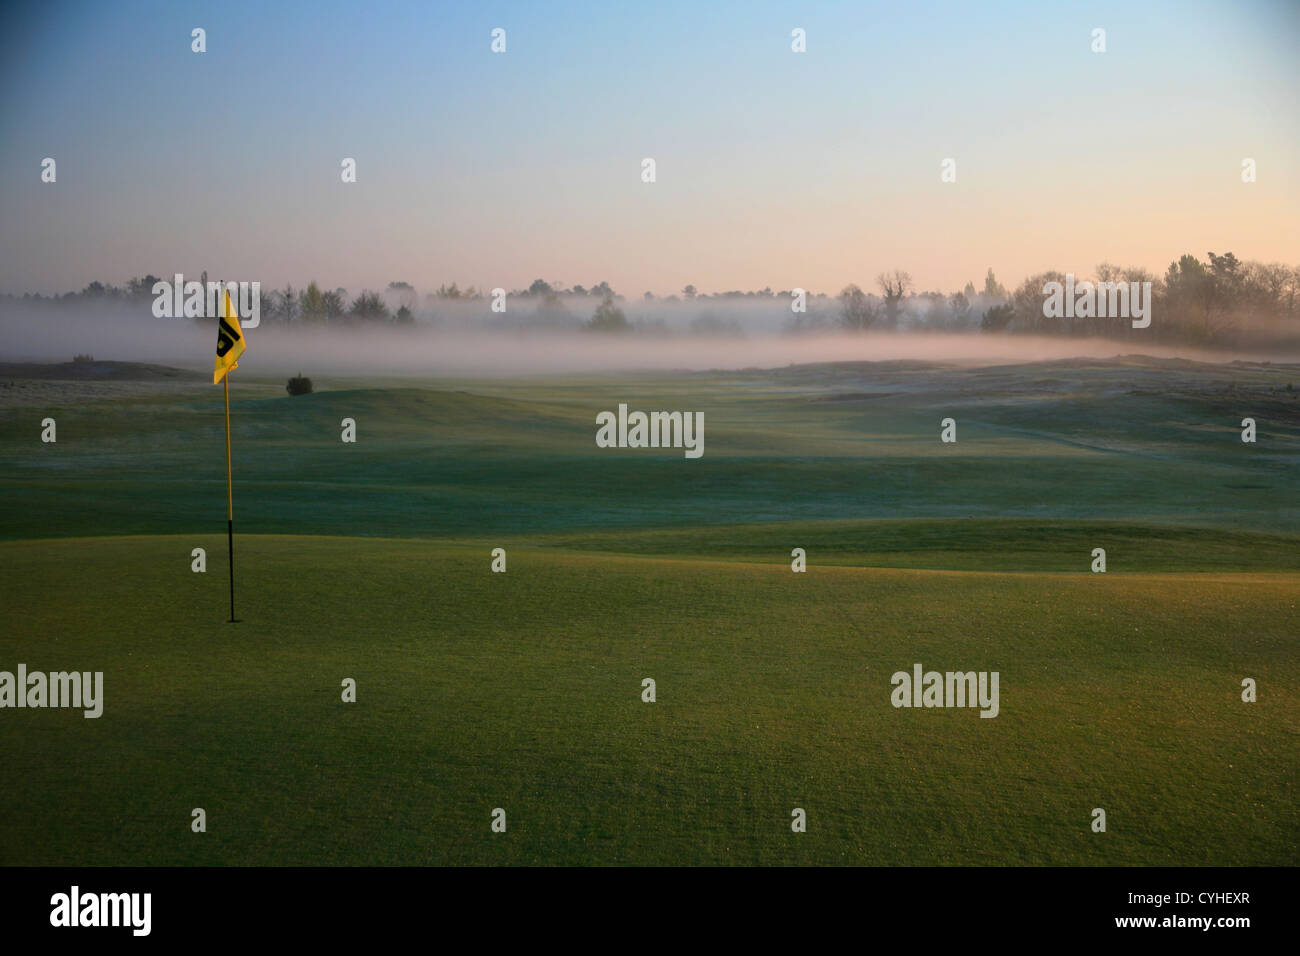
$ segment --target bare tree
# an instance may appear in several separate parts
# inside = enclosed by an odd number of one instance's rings
[[[883,272],[877,276],[877,282],[884,298],[885,320],[885,326],[892,328],[897,328],[901,301],[904,296],[912,287],[912,279],[908,273],[897,268],[888,272]]]
[[[291,285],[286,285],[285,289],[279,293],[279,312],[283,320],[287,323],[291,323],[297,314],[297,295]]]
[[[846,328],[854,330],[865,330],[871,327],[878,317],[876,308],[870,297],[855,284],[850,284],[843,289],[839,295],[841,324]]]

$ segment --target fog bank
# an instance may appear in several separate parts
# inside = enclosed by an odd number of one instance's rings
[[[1300,354],[1265,350],[1233,352],[1144,343],[1136,334],[1119,340],[977,333],[820,331],[791,334],[777,330],[759,330],[720,335],[677,330],[612,333],[524,327],[488,329],[417,324],[410,327],[290,328],[265,321],[245,333],[249,347],[239,365],[246,374],[279,376],[293,374],[507,376],[647,370],[695,370],[776,367],[802,363],[907,360],[968,365],[1009,364],[1070,358],[1110,358],[1124,353],[1209,362],[1248,361],[1298,362]],[[146,362],[210,370],[216,342],[216,323],[186,319],[159,319],[129,311],[63,312],[46,307],[32,309],[16,306],[0,310],[0,360],[65,363],[81,353],[99,360]]]

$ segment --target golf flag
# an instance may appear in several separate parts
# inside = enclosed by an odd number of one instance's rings
[[[237,367],[237,360],[245,350],[245,343],[237,314],[232,305],[229,292],[226,290],[224,298],[224,314],[219,319],[218,339],[214,364],[214,385],[220,383],[227,373]]]
[[[214,365],[214,384],[220,383],[224,385],[226,455],[227,471],[228,547],[230,574],[230,623],[238,623],[235,613],[233,545],[233,481],[231,459],[231,440],[228,373],[237,367],[237,360],[245,350],[245,343],[238,317],[227,290],[224,297],[223,315],[219,319],[218,340]]]

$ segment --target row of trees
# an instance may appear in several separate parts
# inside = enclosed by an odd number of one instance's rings
[[[969,281],[961,291],[950,294],[931,291],[917,291],[909,272],[897,269],[881,273],[876,278],[874,292],[867,292],[856,284],[847,285],[837,297],[834,309],[814,308],[805,316],[793,319],[787,326],[791,332],[813,332],[835,327],[854,331],[916,329],[939,331],[970,331],[988,327],[984,317],[1008,300],[1009,294],[990,268],[986,274],[981,290]]]
[[[1150,283],[1152,324],[1147,329],[1135,330],[1127,320],[1111,318],[1053,318],[1044,315],[1042,288],[1049,281],[1065,282],[1063,273],[1048,272],[1026,278],[986,329],[1016,333],[1128,336],[1142,334],[1156,339],[1208,346],[1229,346],[1254,341],[1300,339],[1300,267],[1240,260],[1231,252],[1217,254],[1211,250],[1203,261],[1188,253],[1172,263],[1161,277],[1142,269],[1102,263],[1089,278],[1095,282]]]
[[[839,294],[835,323],[848,330],[918,329],[1089,336],[1142,334],[1156,339],[1206,345],[1230,345],[1263,338],[1300,339],[1300,267],[1240,260],[1232,253],[1210,252],[1203,261],[1187,253],[1171,264],[1162,277],[1146,270],[1103,263],[1090,275],[1075,274],[1075,283],[1136,283],[1150,290],[1149,309],[1153,320],[1149,328],[1134,330],[1130,317],[1068,317],[1047,315],[1044,287],[1051,281],[1066,285],[1066,273],[1050,271],[1027,277],[1013,292],[1008,292],[989,269],[981,292],[970,282],[958,293],[914,292],[911,277],[899,269],[877,276],[877,293],[866,293],[856,285],[849,285]],[[824,312],[791,324],[795,331],[824,328],[831,323]]]
[[[920,325],[938,330],[951,331],[969,329],[983,312],[975,310],[979,307],[989,308],[1000,304],[1008,298],[1007,290],[998,282],[991,267],[986,275],[982,292],[977,292],[973,283],[969,281],[963,290],[950,296],[935,292],[915,293],[910,273],[898,269],[880,273],[875,280],[880,295],[865,293],[856,283],[845,287],[839,295],[839,324],[845,328],[857,331],[873,329],[896,329],[906,325]]]
[[[319,324],[348,324],[360,322],[391,322],[401,325],[414,325],[415,312],[403,299],[394,311],[381,293],[364,290],[349,303],[346,289],[322,290],[314,280],[307,287],[296,292],[291,285],[282,290],[262,294],[261,312],[262,318],[273,322]]]
[[[300,321],[315,322],[391,321],[397,324],[412,324],[415,320],[413,290],[407,283],[391,283],[387,292],[400,296],[409,290],[412,297],[409,303],[404,298],[392,309],[387,296],[367,289],[351,300],[346,289],[324,290],[313,280],[306,288],[296,290],[290,285],[279,291],[262,290],[259,305],[261,318],[291,323]],[[49,297],[25,295],[18,301],[100,305],[107,303],[144,304],[154,301],[154,288],[161,278],[150,275],[129,279],[122,287],[93,281],[80,292]],[[198,280],[206,286],[208,275],[205,270]],[[13,302],[18,297],[0,296]]]
[[[1119,336],[1141,333],[1144,337],[1204,345],[1231,345],[1266,339],[1300,340],[1300,267],[1238,260],[1234,254],[1209,252],[1204,260],[1188,253],[1170,264],[1163,276],[1102,262],[1091,275],[1075,275],[1076,281],[1150,283],[1151,327],[1134,331],[1128,318],[1063,318],[1044,314],[1045,283],[1066,281],[1065,273],[1050,271],[1031,276],[1009,292],[989,269],[979,290],[969,281],[960,292],[917,291],[910,275],[899,268],[878,274],[871,292],[851,283],[835,297],[808,292],[806,312],[790,312],[791,292],[770,290],[705,294],[688,284],[678,294],[657,298],[647,291],[635,306],[641,317],[630,321],[623,307],[628,301],[603,281],[591,287],[564,287],[538,278],[526,288],[509,291],[508,316],[490,310],[491,293],[445,284],[421,297],[412,284],[395,280],[382,292],[366,290],[352,298],[344,288],[326,289],[314,281],[300,289],[263,290],[260,305],[262,320],[293,326],[371,324],[413,325],[418,316],[435,321],[450,308],[472,317],[482,308],[484,326],[584,327],[597,332],[667,332],[667,323],[653,315],[659,305],[678,310],[699,307],[689,327],[699,334],[742,334],[736,312],[720,317],[730,306],[751,306],[773,315],[786,314],[786,332],[897,330],[981,331],[986,333]],[[148,274],[117,287],[94,281],[80,292],[51,297],[23,296],[21,301],[52,303],[149,302],[158,278]]]

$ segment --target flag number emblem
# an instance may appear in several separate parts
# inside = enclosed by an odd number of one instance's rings
[[[224,357],[240,338],[239,334],[223,318],[219,320],[219,335],[217,349],[216,353],[218,357]]]

